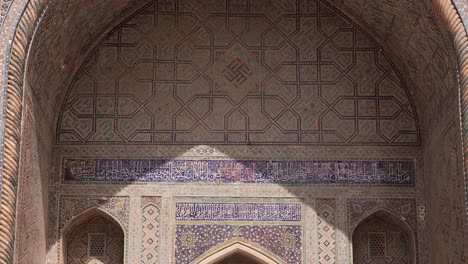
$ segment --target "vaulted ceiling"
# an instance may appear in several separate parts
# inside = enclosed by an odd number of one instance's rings
[[[389,0],[385,1],[369,0],[331,0],[327,2],[345,14],[375,39],[396,66],[408,88],[414,101],[424,132],[431,130],[429,124],[445,116],[433,114],[439,112],[443,113],[450,106],[456,103],[456,63],[454,51],[449,41],[448,34],[430,1],[408,0]],[[116,26],[150,1],[111,0],[97,1],[70,0],[66,1],[52,1],[39,27],[32,46],[27,71],[27,83],[32,89],[32,95],[36,100],[35,110],[41,118],[49,122],[43,122],[45,129],[53,133],[60,109],[73,78],[95,46],[102,41],[103,37]],[[266,7],[281,8],[281,3],[285,1],[263,1]],[[171,0],[157,1],[158,6],[169,6],[174,4]],[[179,0],[180,6],[190,6],[190,0]],[[227,1],[241,6],[244,1]]]

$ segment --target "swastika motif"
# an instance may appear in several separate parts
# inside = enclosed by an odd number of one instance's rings
[[[208,4],[202,0],[185,1],[176,0],[152,3],[112,31],[90,55],[75,77],[69,88],[59,116],[57,131],[57,143],[62,144],[283,144],[310,145],[420,145],[420,138],[417,117],[411,97],[398,72],[383,49],[362,30],[338,11],[321,0],[307,1],[303,0],[253,1],[247,5],[234,1],[218,1],[214,4]]]
[[[238,87],[244,83],[252,74],[252,72],[248,66],[241,59],[237,58],[231,62],[223,72],[225,78],[229,81],[236,87]]]

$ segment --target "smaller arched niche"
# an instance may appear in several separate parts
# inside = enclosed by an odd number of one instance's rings
[[[382,210],[374,213],[363,220],[355,229],[352,236],[353,258],[353,263],[357,264],[362,263],[384,264],[389,263],[415,263],[415,239],[414,234],[408,226],[397,217],[390,213]]]
[[[63,260],[63,264],[124,264],[124,231],[118,222],[106,213],[98,209],[92,209],[73,219],[63,230],[62,236]]]
[[[228,242],[217,248],[217,250],[207,252],[200,257],[191,263],[194,264],[236,264],[240,263],[245,264],[283,264],[283,262],[273,255],[267,251],[257,246],[252,245],[246,242],[240,241]]]

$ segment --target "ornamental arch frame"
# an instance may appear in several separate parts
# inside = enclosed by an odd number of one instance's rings
[[[361,217],[352,227],[349,233],[350,249],[350,262],[353,263],[354,253],[354,246],[353,244],[356,231],[362,225],[366,224],[367,221],[372,219],[379,214],[383,214],[385,216],[389,218],[388,222],[400,228],[408,237],[408,244],[409,246],[408,251],[410,261],[409,263],[413,264],[417,263],[418,256],[417,255],[417,248],[415,231],[411,227],[405,220],[400,218],[392,212],[383,207],[379,207],[369,212]]]
[[[3,103],[3,115],[1,121],[4,126],[1,137],[2,153],[2,166],[0,188],[1,197],[0,202],[0,246],[0,262],[13,263],[15,236],[17,195],[17,188],[19,172],[23,97],[23,90],[25,75],[25,67],[27,63],[29,49],[35,33],[36,28],[42,16],[47,9],[48,1],[44,0],[30,0],[15,4],[16,11],[21,14],[18,20],[14,22],[9,42],[2,43],[2,48],[6,53],[6,60],[2,74],[4,94]],[[451,35],[452,41],[457,54],[460,102],[460,109],[462,129],[463,155],[465,178],[465,213],[468,208],[468,187],[466,177],[468,169],[468,38],[466,29],[460,16],[457,8],[451,0],[432,0],[434,5]],[[467,220],[465,215],[465,225]]]
[[[237,253],[243,253],[251,257],[260,262],[266,264],[285,264],[280,259],[257,245],[253,245],[253,244],[241,239],[233,239],[235,240],[228,241],[209,250],[199,257],[192,262],[192,264],[212,264],[218,261]]]
[[[128,256],[127,255],[125,239],[127,235],[126,230],[122,224],[120,220],[113,216],[104,209],[99,207],[91,207],[71,219],[61,228],[60,233],[60,241],[59,243],[61,247],[61,263],[66,263],[68,252],[67,253],[68,248],[67,244],[71,236],[75,231],[78,228],[84,223],[94,218],[99,217],[103,218],[118,227],[122,233],[124,242],[123,249],[124,256],[123,257],[125,263]]]

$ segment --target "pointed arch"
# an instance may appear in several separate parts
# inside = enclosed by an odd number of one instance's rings
[[[383,214],[387,216],[394,222],[398,223],[400,227],[404,228],[405,231],[410,233],[414,233],[413,227],[405,220],[407,219],[402,219],[397,215],[386,208],[384,207],[378,207],[372,210],[371,210],[365,214],[362,215],[360,220],[356,221],[356,222],[352,228],[350,233],[351,235],[355,233],[356,228],[366,221],[370,218],[379,214]]]
[[[252,243],[245,240],[239,239],[234,239],[236,240],[231,240],[220,245],[213,249],[208,251],[190,263],[195,264],[213,264],[226,258],[239,253],[246,255],[251,258],[263,264],[282,264],[286,263],[278,257],[274,255],[270,252],[258,245]]]
[[[357,256],[356,251],[359,246],[361,235],[363,233],[367,234],[367,240],[370,233],[375,234],[380,234],[385,240],[385,253],[387,250],[387,237],[389,232],[397,233],[401,233],[404,238],[398,239],[406,245],[406,257],[407,263],[416,263],[416,237],[415,233],[408,223],[390,211],[383,208],[379,208],[367,214],[354,226],[350,233],[349,237],[351,244],[350,260],[354,261]],[[392,239],[388,241],[397,241],[399,240]],[[369,246],[371,242],[367,241]],[[370,255],[370,248],[369,250],[368,255]],[[384,257],[388,257],[386,253]]]
[[[122,247],[123,253],[123,260],[127,259],[126,258],[125,253],[125,240],[126,234],[125,229],[121,222],[109,213],[99,207],[93,207],[84,211],[78,215],[69,220],[61,230],[59,234],[60,235],[61,255],[60,263],[65,264],[67,263],[68,249],[68,243],[70,238],[75,232],[79,228],[83,225],[95,219],[102,219],[107,222],[118,228],[122,235],[122,239],[123,243]]]

